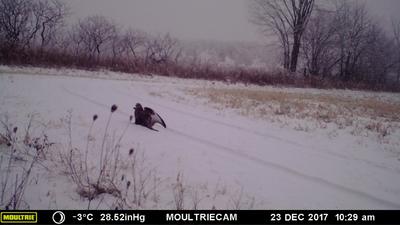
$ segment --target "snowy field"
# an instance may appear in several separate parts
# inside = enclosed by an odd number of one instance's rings
[[[400,209],[400,94],[387,93],[246,86],[246,85],[153,76],[123,74],[106,71],[96,72],[31,68],[17,68],[2,66],[0,70],[0,133],[6,136],[8,127],[13,144],[7,147],[7,140],[0,140],[1,209],[13,201],[19,208],[46,209],[127,208],[156,209],[364,209]],[[156,125],[157,132],[131,123],[129,119],[137,102],[154,109],[166,122],[167,128]],[[93,193],[96,183],[99,188],[101,182],[105,183],[103,192]],[[31,147],[35,136],[43,148]],[[119,107],[113,114],[109,111],[113,103]],[[102,173],[100,164],[109,166]],[[93,123],[95,113],[98,117]]]

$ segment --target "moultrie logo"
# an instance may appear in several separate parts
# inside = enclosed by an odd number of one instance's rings
[[[1,212],[0,215],[0,223],[37,223],[37,212],[18,212],[12,211],[14,212]]]

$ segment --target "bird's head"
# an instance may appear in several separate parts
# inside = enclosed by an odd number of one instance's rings
[[[134,106],[135,111],[136,109],[141,110],[143,109],[140,103],[136,103],[135,108]]]

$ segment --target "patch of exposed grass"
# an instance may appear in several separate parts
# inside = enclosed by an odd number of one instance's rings
[[[326,128],[328,123],[334,123],[339,129],[343,129],[347,127],[354,127],[356,123],[363,123],[356,126],[363,127],[367,130],[378,133],[382,137],[386,136],[390,134],[389,128],[395,126],[391,123],[395,122],[397,125],[400,121],[400,104],[397,102],[383,101],[373,97],[353,97],[315,93],[296,92],[291,90],[270,90],[238,88],[196,88],[188,89],[186,93],[199,97],[207,99],[212,105],[219,109],[226,108],[234,109],[242,115],[255,117],[269,120],[273,122],[280,121],[278,118],[282,117],[299,120],[314,121],[317,126],[321,128]]]
[[[329,118],[338,117],[343,114],[373,118],[380,117],[385,118],[390,121],[400,121],[400,104],[381,101],[375,98],[367,98],[361,99],[349,98],[324,94],[298,93],[270,90],[235,89],[231,88],[203,88],[201,89],[191,89],[187,92],[193,95],[207,98],[210,102],[224,105],[226,107],[237,109],[244,107],[250,107],[257,108],[261,106],[263,109],[259,112],[267,112],[265,108],[274,108],[275,114],[299,114],[304,116],[304,113],[315,118],[319,118],[327,121]]]

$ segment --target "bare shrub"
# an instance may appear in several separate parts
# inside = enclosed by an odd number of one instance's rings
[[[122,186],[125,186],[125,191],[123,197],[126,204],[129,208],[142,208],[146,206],[146,203],[150,202],[157,203],[159,200],[159,196],[158,189],[160,188],[162,181],[158,176],[155,168],[151,167],[146,158],[144,152],[136,149],[130,149],[127,157],[128,161],[128,168],[125,170],[128,172],[121,175]]]
[[[192,210],[197,210],[199,209],[199,205],[202,200],[202,198],[198,189],[199,188],[194,188],[190,191],[190,195],[192,200],[193,205]]]
[[[118,139],[113,139],[109,137],[109,128],[112,116],[113,113],[117,110],[117,106],[113,105],[105,128],[100,151],[99,167],[97,171],[93,171],[89,169],[88,162],[89,143],[91,140],[91,132],[94,124],[99,116],[94,115],[92,121],[87,137],[85,148],[79,148],[73,147],[72,139],[71,135],[72,131],[72,114],[70,113],[67,117],[67,122],[69,134],[69,139],[68,152],[60,154],[61,162],[66,172],[71,179],[77,186],[77,192],[82,197],[88,199],[88,208],[90,208],[93,199],[102,194],[109,194],[120,199],[121,195],[121,189],[116,181],[120,171],[120,143],[130,123],[126,123],[128,124]]]
[[[183,173],[180,172],[177,174],[176,181],[173,185],[173,193],[175,206],[177,210],[183,210],[185,206],[185,193],[186,189],[184,186]]]
[[[13,128],[11,124],[9,124],[8,117],[6,114],[4,120],[1,120],[0,122],[2,126],[2,130],[3,130],[0,134],[0,143],[3,144],[3,143],[7,145],[7,146],[11,146],[15,145],[17,140],[16,133],[18,128],[16,127]]]
[[[387,136],[391,133],[391,128],[390,124],[389,124],[382,122],[370,122],[364,127],[368,130],[377,133],[379,138],[381,138],[381,139]]]
[[[247,196],[244,192],[244,188],[240,186],[240,190],[236,191],[231,197],[230,202],[231,207],[235,210],[252,209],[254,208],[255,204],[255,199],[256,198]]]
[[[22,209],[29,208],[29,204],[24,199],[25,191],[29,184],[30,178],[37,164],[41,164],[40,161],[45,158],[47,152],[53,143],[49,142],[47,135],[43,134],[38,136],[31,134],[31,131],[33,116],[30,115],[28,124],[25,130],[25,135],[22,135],[17,126],[13,126],[9,121],[6,115],[4,119],[0,120],[2,126],[0,130],[0,148],[6,146],[0,157],[0,189],[1,193],[0,200],[0,209]]]
[[[162,181],[157,175],[156,170],[148,165],[144,152],[133,148],[129,149],[127,155],[121,152],[121,142],[128,128],[131,123],[132,117],[129,118],[129,121],[119,137],[110,136],[110,128],[112,116],[118,108],[114,104],[111,109],[99,148],[96,152],[100,154],[98,166],[94,169],[90,169],[88,157],[91,145],[93,146],[92,130],[98,117],[96,113],[93,117],[86,140],[86,147],[74,147],[72,142],[71,131],[72,117],[71,112],[67,117],[66,121],[69,132],[69,150],[65,153],[60,154],[61,162],[66,173],[77,187],[77,192],[82,198],[87,199],[88,203],[87,208],[98,208],[104,198],[104,194],[113,196],[115,200],[114,204],[109,208],[118,209],[131,209],[144,208],[149,201],[157,202],[159,198],[157,191]],[[92,206],[92,201],[102,195],[97,206]]]

